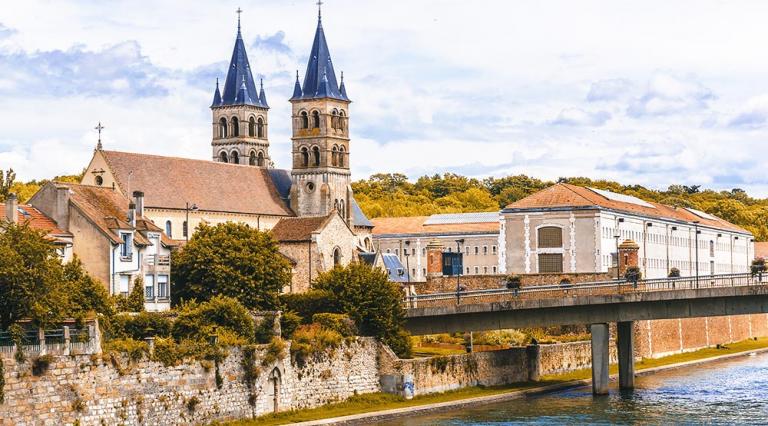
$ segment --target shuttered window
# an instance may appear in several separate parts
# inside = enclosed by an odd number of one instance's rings
[[[562,229],[557,227],[543,227],[538,229],[538,248],[560,248],[563,246],[562,237]]]
[[[539,254],[538,259],[539,273],[559,273],[563,272],[563,254]]]

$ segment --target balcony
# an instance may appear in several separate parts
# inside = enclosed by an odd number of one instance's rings
[[[164,272],[170,272],[170,255],[163,255],[153,254],[151,255],[146,255],[144,258],[144,268],[145,272],[151,272],[155,271]]]

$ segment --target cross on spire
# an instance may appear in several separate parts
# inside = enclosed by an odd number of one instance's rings
[[[322,0],[318,0],[316,4],[317,4],[318,8],[318,19],[321,19],[321,7],[323,3],[323,1]]]
[[[97,150],[102,150],[101,133],[104,128],[106,128],[101,124],[100,120],[97,125],[94,129],[98,131],[98,135]]]
[[[238,32],[240,32],[241,28],[240,20],[241,18],[241,14],[243,11],[239,6],[236,11],[236,12],[238,16]]]

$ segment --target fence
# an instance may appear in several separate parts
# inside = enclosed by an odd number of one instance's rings
[[[449,303],[483,303],[520,300],[558,298],[580,296],[625,294],[664,291],[746,286],[765,285],[762,274],[754,275],[747,273],[741,274],[729,274],[640,280],[636,281],[618,280],[580,283],[576,284],[559,284],[509,289],[505,288],[412,295],[406,296],[403,302],[406,308],[412,308],[445,305]]]
[[[61,328],[48,329],[34,328],[28,323],[21,323],[23,331],[21,338],[21,347],[24,354],[39,355],[57,355],[94,354],[101,353],[100,334],[97,320],[87,321],[84,327],[79,328],[74,327],[74,323],[64,323],[69,325],[61,325]],[[0,330],[0,355],[7,354],[13,355],[18,349],[9,331]]]

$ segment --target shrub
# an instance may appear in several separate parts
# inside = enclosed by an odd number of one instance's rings
[[[262,366],[267,366],[272,364],[285,357],[285,342],[281,338],[274,336],[267,348],[264,357],[262,360]]]
[[[265,344],[271,341],[271,340],[275,335],[275,314],[266,314],[258,323],[258,324],[255,328],[255,342]]]
[[[766,263],[764,258],[760,257],[758,257],[752,261],[750,269],[753,276],[763,272],[766,270]]]
[[[290,339],[297,328],[302,324],[303,318],[296,313],[292,311],[287,311],[282,313],[280,320],[281,330],[282,337],[286,339]]]
[[[671,278],[679,278],[681,275],[681,273],[679,269],[675,267],[671,268],[668,274],[668,277]]]
[[[149,353],[148,343],[129,338],[125,338],[123,339],[115,339],[104,344],[104,351],[107,353],[120,353],[127,354],[131,361],[140,361],[144,355]]]
[[[15,360],[19,363],[25,362],[26,358],[23,349],[23,338],[25,333],[24,329],[21,325],[17,324],[12,324],[8,329],[9,334],[16,347],[16,351],[14,356]]]
[[[624,274],[625,280],[635,282],[641,279],[642,279],[642,273],[639,267],[635,266],[629,266]]]
[[[188,339],[207,340],[211,334],[219,334],[227,331],[250,341],[254,338],[254,323],[252,315],[245,307],[234,298],[223,296],[217,296],[201,304],[193,301],[184,304],[180,309],[172,328],[172,334],[177,340]]]
[[[294,333],[291,348],[291,354],[293,358],[297,363],[302,364],[310,357],[323,353],[329,349],[334,349],[340,346],[343,340],[343,336],[336,331],[321,327],[318,323],[300,326]]]
[[[504,281],[507,289],[518,289],[521,287],[521,283],[522,279],[519,275],[513,274],[505,277]]]
[[[170,338],[159,338],[155,340],[155,346],[153,359],[161,363],[165,366],[175,366],[180,364],[185,358],[198,358],[204,353],[205,349],[203,342],[191,340],[184,340],[179,343]]]
[[[53,361],[53,356],[49,355],[42,355],[35,358],[32,363],[32,374],[35,376],[40,376],[46,373],[50,365]]]
[[[199,405],[200,401],[196,396],[194,396],[187,400],[186,405],[187,408],[190,413],[195,411],[196,407]]]
[[[127,297],[119,295],[115,296],[114,304],[119,312],[143,312],[145,308],[144,307],[145,298],[144,293],[144,284],[141,277],[137,277],[134,281],[131,291]]]
[[[167,314],[154,312],[142,312],[134,316],[123,314],[116,315],[107,321],[109,324],[104,327],[106,332],[110,338],[131,338],[137,340],[142,340],[147,337],[156,337],[154,336],[166,337],[170,336],[173,323]]]
[[[281,295],[280,300],[285,311],[294,312],[300,316],[305,323],[310,323],[314,314],[319,313],[340,313],[339,308],[333,303],[333,299],[329,292],[317,290],[311,290],[304,293],[290,293]]]
[[[349,316],[345,314],[320,313],[313,315],[312,322],[316,323],[325,328],[336,331],[344,337],[350,337],[356,335],[357,331],[354,321]]]
[[[491,331],[479,333],[475,333],[473,337],[473,343],[479,345],[504,346],[502,345],[519,346],[523,345],[527,342],[528,338],[525,334],[517,330],[497,330],[495,331]]]

